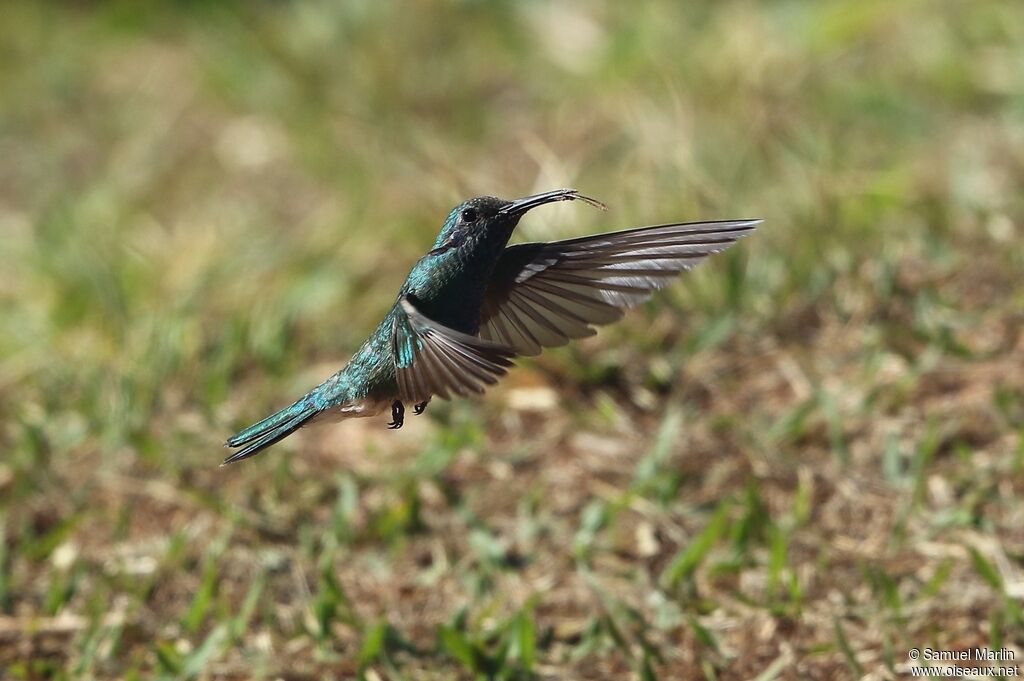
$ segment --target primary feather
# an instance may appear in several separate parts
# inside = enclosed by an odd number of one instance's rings
[[[564,345],[571,339],[592,335],[595,331],[591,325],[607,324],[621,318],[624,309],[642,303],[657,289],[664,288],[679,272],[690,269],[712,254],[724,250],[754,229],[759,220],[667,224],[548,243],[528,243],[507,248],[500,258],[487,290],[481,310],[480,337],[513,347],[521,355],[536,355],[545,347]]]

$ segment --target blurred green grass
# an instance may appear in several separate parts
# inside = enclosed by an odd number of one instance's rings
[[[1024,248],[1024,11],[1014,2],[541,3],[431,1],[422,3],[27,3],[6,7],[0,37],[0,549],[0,663],[13,678],[277,677],[451,678],[726,678],[900,674],[908,647],[1021,646],[1024,383]],[[514,195],[572,185],[611,204],[608,215],[561,204],[529,216],[520,238],[545,239],[675,219],[765,217],[763,229],[593,339],[525,363],[485,401],[442,404],[398,434],[370,421],[311,431],[242,467],[218,470],[222,437],[331,374],[374,326],[452,204],[472,194]]]

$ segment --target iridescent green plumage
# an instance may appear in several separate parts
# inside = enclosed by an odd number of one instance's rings
[[[291,405],[229,438],[227,447],[242,447],[225,460],[225,464],[252,456],[308,423],[323,417],[372,416],[391,406],[394,427],[401,427],[405,403],[414,403],[419,414],[433,395],[444,398],[481,393],[507,371],[515,355],[536,355],[541,349],[594,333],[593,325],[616,321],[625,309],[641,302],[675,276],[752,231],[759,220],[667,224],[549,243],[506,246],[522,215],[534,207],[556,201],[579,200],[604,208],[602,204],[570,189],[560,189],[514,201],[482,196],[465,202],[450,212],[431,250],[414,265],[386,317],[343,369]]]

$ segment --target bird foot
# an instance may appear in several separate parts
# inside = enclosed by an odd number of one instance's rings
[[[415,415],[419,415],[423,413],[429,403],[429,399],[420,403],[414,405],[413,410]]]
[[[391,405],[392,413],[392,421],[388,425],[388,429],[398,429],[402,427],[404,423],[404,415],[405,411],[403,403],[399,400],[395,400]]]

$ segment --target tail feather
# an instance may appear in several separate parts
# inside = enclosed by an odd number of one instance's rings
[[[235,434],[226,441],[225,446],[230,447],[237,447],[245,444],[263,435],[270,430],[290,420],[303,411],[308,407],[306,397],[302,397],[288,407],[276,412]]]
[[[226,446],[231,447],[247,446],[226,458],[221,465],[226,465],[253,456],[291,434],[316,415],[319,410],[301,400],[289,407],[277,412],[241,431],[227,440]]]

